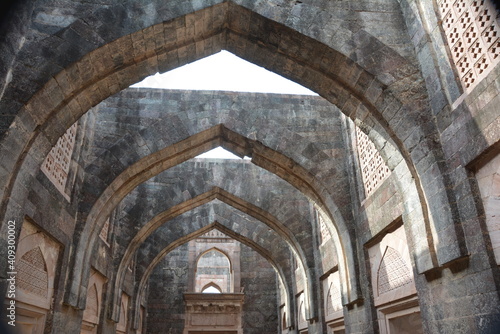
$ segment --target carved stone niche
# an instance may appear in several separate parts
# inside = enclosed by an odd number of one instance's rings
[[[244,293],[219,294],[197,293],[185,293],[184,298],[186,309],[186,319],[183,334],[192,334],[203,333],[218,334],[222,333],[226,334],[242,334],[242,308],[244,300]]]
[[[33,224],[27,219],[23,223],[16,254],[15,270],[17,273],[15,300],[16,304],[16,333],[43,334],[47,315],[51,312],[54,289],[54,284],[58,271],[57,267],[59,255],[61,248],[59,244]]]
[[[404,334],[408,333],[417,334],[423,333],[422,324],[409,250],[405,234],[404,227],[401,226],[394,231],[385,235],[381,241],[368,248],[371,270],[371,278],[373,290],[375,307],[377,308],[377,316],[381,334]]]

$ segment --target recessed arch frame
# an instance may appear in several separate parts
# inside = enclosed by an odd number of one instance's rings
[[[237,197],[226,191],[215,186],[211,191],[205,193],[197,196],[162,212],[158,214],[154,217],[141,228],[130,242],[125,251],[117,271],[114,284],[112,300],[111,319],[117,321],[119,314],[119,296],[121,296],[121,287],[124,281],[127,267],[141,244],[145,241],[147,237],[164,224],[178,216],[204,204],[208,203],[214,200],[218,200],[239,211],[243,212],[265,224],[277,233],[282,238],[299,260],[299,264],[306,285],[305,294],[306,298],[307,316],[312,319],[316,316],[314,312],[314,306],[316,303],[313,280],[315,276],[312,276],[303,250],[291,231],[280,221],[262,209]]]
[[[6,215],[16,217],[23,195],[11,191],[33,172],[32,165],[40,166],[44,157],[63,132],[89,109],[107,97],[157,71],[164,71],[224,49],[248,59],[257,53],[262,60],[270,53],[277,56],[270,62],[261,64],[314,90],[338,107],[350,117],[364,121],[369,117],[374,122],[380,124],[387,139],[393,141],[404,159],[418,196],[421,213],[411,219],[424,226],[415,230],[414,253],[418,254],[417,271],[423,272],[448,263],[467,254],[467,250],[452,193],[445,190],[434,193],[434,189],[448,189],[451,182],[444,172],[447,168],[440,159],[442,152],[439,145],[431,141],[435,132],[432,126],[421,128],[417,125],[407,128],[408,122],[417,117],[415,111],[426,103],[414,100],[405,104],[397,98],[404,93],[389,88],[374,78],[368,87],[360,87],[355,76],[344,77],[339,73],[360,73],[373,77],[370,73],[342,54],[317,41],[261,16],[231,2],[227,2],[201,10],[197,13],[221,17],[214,24],[193,30],[191,24],[197,23],[194,14],[189,14],[190,20],[183,17],[158,25],[159,29],[179,29],[184,31],[172,40],[160,40],[153,47],[134,52],[126,51],[137,36],[132,33],[91,52],[47,82],[45,86],[29,100],[18,116],[22,129],[21,133],[14,131],[6,137],[5,143],[21,141],[23,145],[13,145],[17,151],[8,153],[13,157],[2,199],[0,213],[3,219]],[[297,33],[300,37],[295,48],[303,51],[294,53],[278,41],[269,40],[269,35],[253,26],[253,30],[232,20],[230,12],[243,12],[253,20],[260,20],[268,28],[270,24],[278,35],[289,36]],[[67,294],[66,301],[73,306],[78,305],[79,294],[73,288]],[[69,75],[86,68],[89,63],[93,63],[92,75]],[[431,166],[434,176],[430,175],[427,164],[422,162],[421,156],[427,156],[434,162]],[[349,300],[358,299],[359,289],[347,289],[354,292]],[[71,85],[61,84],[69,77],[77,78]],[[404,113],[408,121],[392,116]],[[432,220],[439,217],[443,220],[439,225]],[[439,215],[441,208],[449,208]],[[377,93],[368,95],[368,89]],[[417,105],[416,109],[410,106],[413,102]],[[253,52],[256,48],[264,52]],[[187,57],[188,50],[194,52]],[[349,111],[347,105],[355,107]],[[78,279],[73,286],[80,284]]]
[[[221,253],[228,260],[229,264],[229,269],[232,270],[233,270],[233,265],[230,256],[223,250],[219,248],[214,246],[199,253],[196,258],[194,262],[196,264],[195,268],[197,268],[197,265],[199,261],[203,256],[212,251],[215,251]]]
[[[253,241],[237,233],[217,222],[214,222],[196,231],[178,239],[175,242],[168,245],[160,252],[155,257],[144,272],[138,285],[136,285],[135,295],[133,307],[134,316],[133,321],[133,327],[138,329],[139,323],[139,318],[140,302],[146,289],[148,280],[153,270],[164,257],[176,248],[196,238],[213,229],[216,229],[232,238],[253,249],[267,260],[275,270],[279,280],[286,290],[287,318],[287,323],[292,324],[293,319],[291,314],[295,314],[291,311],[294,304],[291,304],[293,292],[290,290],[290,286],[287,282],[286,277],[282,268],[273,258],[269,252]]]
[[[231,260],[231,257],[223,250],[217,247],[213,247],[203,251],[198,254],[194,262],[195,264],[194,269],[195,273],[195,277],[196,277],[198,270],[198,264],[201,258],[205,255],[212,251],[218,252],[219,253],[223,255],[227,260],[229,264],[230,276],[230,284],[231,288],[234,288],[234,281],[233,264]],[[221,287],[216,284],[212,282],[212,283],[207,284],[207,286],[211,284],[215,285],[220,292],[222,293],[222,291]],[[205,286],[199,291],[201,292],[207,287]]]

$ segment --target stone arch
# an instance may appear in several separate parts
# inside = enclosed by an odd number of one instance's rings
[[[353,245],[347,227],[334,202],[329,198],[323,199],[329,194],[315,178],[292,160],[275,151],[268,148],[258,142],[252,141],[219,125],[192,136],[187,139],[142,159],[130,167],[113,181],[92,209],[88,217],[79,247],[82,251],[76,252],[75,273],[82,270],[81,275],[88,275],[88,269],[89,253],[106,219],[111,213],[115,206],[137,185],[164,170],[214,147],[221,146],[237,154],[251,156],[257,165],[273,172],[303,192],[318,205],[326,220],[331,224],[335,221],[336,227],[330,226],[331,234],[336,237],[337,254],[342,254],[343,258],[339,261],[344,283],[344,291],[347,301],[350,292],[352,297],[357,295],[357,280],[355,260]],[[77,297],[78,282],[81,278],[74,276],[71,282],[73,290],[68,292],[74,293],[73,298]],[[312,277],[314,273],[304,266],[306,276]],[[79,307],[83,307],[84,300],[80,298]],[[354,287],[352,292],[349,287]],[[314,298],[314,294],[308,297]],[[266,215],[258,214],[263,217]]]
[[[113,320],[116,320],[118,302],[117,298],[120,294],[121,289],[127,268],[130,261],[140,245],[149,235],[166,222],[184,213],[204,204],[216,199],[221,201],[236,209],[246,213],[267,225],[272,229],[276,231],[289,246],[292,252],[296,254],[299,260],[300,266],[303,270],[306,287],[305,291],[307,310],[312,309],[315,302],[314,298],[313,277],[309,271],[305,255],[299,244],[291,232],[280,222],[269,214],[251,204],[246,202],[219,188],[213,188],[210,192],[203,194],[184,202],[158,214],[138,231],[136,235],[129,244],[123,256],[116,274],[113,295],[113,307],[111,316]],[[218,230],[224,233],[222,225],[218,224]]]
[[[200,286],[195,282],[195,292],[202,292],[207,286],[211,284],[215,286],[222,294],[225,290],[229,293],[235,291],[231,291],[234,287],[234,280],[233,267],[232,262],[230,257],[227,253],[217,247],[213,247],[200,253],[197,257],[195,261],[195,280],[198,274],[198,270],[200,265],[200,262],[204,256],[212,252],[216,252],[221,254],[228,262],[229,276],[229,289],[225,289],[213,282],[210,283],[205,286]]]
[[[280,281],[286,292],[286,300],[288,315],[293,314],[290,311],[292,296],[292,291],[290,290],[290,286],[287,282],[286,277],[281,267],[277,264],[269,253],[264,249],[254,242],[234,232],[222,225],[216,222],[203,227],[197,231],[190,233],[185,236],[178,239],[175,242],[168,245],[159,253],[155,257],[150,263],[140,279],[139,284],[136,285],[134,303],[132,306],[134,311],[134,328],[138,328],[139,310],[140,301],[146,289],[148,279],[156,265],[160,262],[162,258],[179,246],[204,234],[215,228],[223,233],[240,242],[248,246],[257,252],[267,260],[275,270]],[[292,323],[293,319],[289,316],[286,323]]]
[[[340,53],[313,39],[299,34],[296,45],[286,47],[280,43],[291,42],[297,33],[288,27],[282,26],[231,2],[227,2],[201,10],[195,14],[188,15],[188,23],[194,23],[197,17],[205,15],[218,15],[222,18],[212,26],[199,29],[187,29],[182,40],[169,41],[161,40],[159,49],[147,49],[138,54],[124,53],[116,65],[108,55],[113,52],[120,52],[121,47],[133,42],[137,36],[133,34],[117,40],[88,54],[70,68],[78,73],[80,67],[95,61],[101,66],[92,70],[93,75],[80,77],[68,87],[61,87],[57,79],[52,79],[27,104],[21,113],[35,121],[26,133],[33,133],[19,153],[19,158],[8,184],[3,201],[2,212],[7,204],[8,198],[16,180],[24,157],[34,146],[48,153],[49,145],[37,137],[46,137],[52,145],[69,125],[68,118],[73,122],[91,107],[101,100],[158,69],[163,71],[180,65],[177,58],[173,64],[168,57],[200,45],[200,50],[192,60],[224,48],[244,57],[243,46],[249,44],[247,59],[253,53],[260,58],[251,60],[267,65],[265,59],[273,59],[273,64],[267,64],[270,68],[311,88],[339,107],[351,117],[365,121],[366,115],[374,115],[373,120],[365,122],[369,124],[377,120],[387,132],[386,138],[394,140],[414,178],[422,204],[430,202],[453,207],[447,194],[440,193],[425,197],[420,178],[427,178],[423,170],[418,174],[416,169],[425,167],[413,164],[409,153],[418,147],[424,156],[427,152],[439,161],[440,149],[426,140],[422,130],[415,125],[410,126],[411,131],[404,127],[411,124],[418,108],[426,108],[426,103],[419,100],[415,107],[404,107],[397,97],[408,98],[407,86],[403,93],[391,84],[390,89],[362,67]],[[381,59],[393,58],[399,66],[392,74],[397,78],[397,71],[406,71],[418,77],[418,69],[413,67],[386,47],[378,52],[385,52]],[[465,246],[453,237],[450,245],[454,252],[446,251],[439,260],[440,265],[464,254]],[[428,258],[420,264],[421,272],[436,266],[432,259],[433,249],[418,249],[419,256]],[[253,31],[242,22],[237,22],[233,16],[242,17],[257,23],[269,30],[265,34],[257,29]],[[460,229],[450,211],[447,217],[447,224],[453,226],[456,233],[460,234]],[[410,84],[417,86],[414,93],[409,94],[410,100],[420,98],[418,86],[421,82],[409,80]],[[61,82],[68,79],[70,72],[67,68],[58,77]],[[404,121],[392,118],[395,111],[406,114]],[[325,80],[318,80],[303,72],[303,67]],[[179,24],[178,20],[162,24],[162,28]],[[265,46],[264,52],[252,52],[259,45]],[[361,75],[369,84],[357,85]],[[424,204],[424,219],[429,218],[428,209]],[[433,230],[434,237],[441,237],[441,230]],[[363,65],[376,71],[377,67],[367,63]],[[441,170],[446,167],[435,163],[434,168]],[[269,58],[267,53],[275,53],[279,49],[279,54]],[[441,176],[438,180],[440,184],[448,182]],[[407,137],[409,132],[414,134],[410,141]],[[415,139],[423,140],[414,146]],[[369,35],[357,37],[370,39]],[[430,211],[434,211],[434,205],[429,207]],[[271,40],[282,35],[282,39]],[[203,49],[202,44],[211,45]],[[272,27],[272,34],[267,33]],[[38,114],[43,109],[44,115]],[[348,106],[344,104],[350,99]]]
[[[34,150],[47,153],[50,147],[69,125],[99,101],[160,68],[164,70],[178,66],[178,59],[172,64],[168,57],[208,41],[213,44],[211,49],[201,47],[195,58],[225,47],[238,55],[245,55],[242,46],[249,44],[248,53],[263,45],[266,52],[255,52],[264,64],[269,53],[278,54],[268,66],[290,78],[295,79],[318,92],[328,100],[337,105],[347,114],[368,124],[377,121],[386,139],[394,141],[405,160],[406,166],[414,179],[419,198],[424,205],[420,209],[428,225],[416,230],[417,266],[420,272],[445,264],[467,253],[465,245],[461,239],[461,227],[456,217],[451,193],[435,189],[446,189],[450,182],[444,172],[447,167],[440,162],[441,153],[439,145],[432,142],[433,129],[427,130],[411,124],[418,111],[427,108],[426,101],[422,102],[418,85],[414,86],[416,92],[400,91],[392,85],[387,86],[362,67],[370,68],[369,64],[359,65],[342,54],[311,38],[302,35],[297,45],[301,51],[292,54],[292,48],[281,45],[278,36],[294,36],[295,32],[289,28],[273,23],[267,19],[231,2],[227,2],[201,11],[197,15],[212,15],[237,12],[241,17],[249,17],[248,21],[241,22],[224,16],[213,26],[200,29],[186,29],[183,39],[174,42],[159,41],[160,49],[146,49],[138,54],[121,54],[125,56],[115,64],[112,57],[107,57],[132,42],[137,35],[126,36],[88,54],[70,68],[73,74],[95,59],[100,68],[94,68],[90,76],[77,76],[77,80],[67,87],[52,78],[26,105],[19,118],[31,119],[31,124],[23,124],[26,135],[21,136],[23,145],[14,145],[17,149],[0,211],[5,216],[7,210],[16,211],[15,206],[7,205],[19,199],[10,196],[15,184],[30,173],[26,159],[41,164],[41,158],[34,155]],[[244,25],[251,21],[262,22],[265,28],[273,27],[272,34],[263,34],[261,30],[251,31]],[[431,218],[437,219],[439,208],[452,208],[444,213],[444,228],[436,228]],[[73,286],[66,299],[69,304],[76,306],[82,298]],[[395,78],[402,76],[405,70],[413,74],[419,70],[401,62],[400,66],[394,72]],[[62,82],[68,79],[70,72],[69,68],[56,77]],[[354,294],[349,301],[357,299],[358,289],[346,289]],[[428,156],[433,163],[429,166],[428,161],[418,160],[423,156]],[[437,259],[434,252],[431,235],[436,241]],[[13,141],[16,134],[14,130],[7,140]],[[188,22],[196,22],[196,16],[190,15]],[[405,94],[409,94],[410,103],[400,102],[406,99]],[[165,22],[162,27],[180,23]],[[404,118],[392,117],[396,114],[405,114]],[[313,79],[311,74],[316,75],[324,80]],[[446,235],[450,230],[456,233],[452,236]],[[364,84],[357,82],[362,75]],[[430,174],[439,176],[432,180]],[[390,53],[389,49],[382,48],[386,53]],[[414,151],[415,159],[410,155]],[[75,285],[81,281],[76,279]]]

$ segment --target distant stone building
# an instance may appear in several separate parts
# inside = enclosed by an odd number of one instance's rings
[[[0,310],[4,328],[21,333],[174,333],[178,334],[263,333],[500,333],[500,18],[493,1],[453,0],[310,0],[228,1],[166,0],[122,1],[27,0],[11,2],[0,23],[0,285],[5,306]],[[147,76],[182,66],[224,49],[318,92],[316,96],[127,88]],[[197,155],[220,146],[246,159],[200,159]]]

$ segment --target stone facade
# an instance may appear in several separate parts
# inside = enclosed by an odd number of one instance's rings
[[[500,101],[499,12],[493,1],[456,0],[226,1],[169,0],[165,1],[13,1],[0,21],[0,269],[0,285],[6,307],[2,309],[2,321],[7,320],[15,303],[16,326],[23,333],[198,333],[186,324],[194,308],[186,307],[185,293],[198,293],[208,286],[239,297],[241,319],[231,331],[247,333],[498,333],[500,329],[499,211]],[[147,76],[181,66],[224,49],[303,85],[320,94],[313,96],[127,88]],[[197,155],[219,146],[249,160],[197,159]],[[231,265],[209,259],[197,277],[197,260],[211,249],[225,255]],[[209,315],[216,308],[197,308]],[[223,305],[216,312],[233,312]]]

